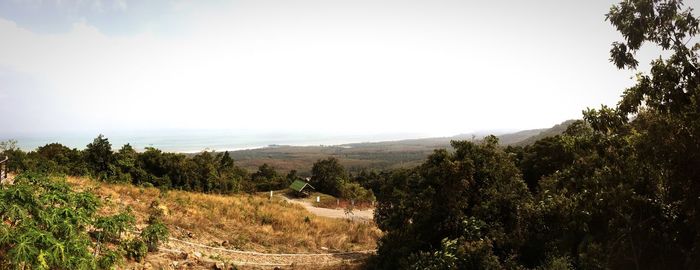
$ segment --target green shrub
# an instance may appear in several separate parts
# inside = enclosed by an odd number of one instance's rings
[[[372,191],[367,189],[363,187],[358,183],[354,182],[346,182],[341,185],[340,190],[342,198],[353,200],[357,202],[370,202],[375,201],[375,197]]]
[[[124,256],[123,251],[119,250],[108,250],[102,253],[104,254],[98,259],[97,265],[99,269],[112,269],[117,265],[122,262]]]
[[[146,243],[142,240],[138,238],[136,238],[123,242],[122,241],[122,246],[125,251],[127,258],[140,262],[144,259],[148,252],[148,247]]]
[[[133,224],[135,218],[128,213],[123,213],[109,217],[100,217],[96,215],[99,204],[97,197],[89,192],[74,192],[62,177],[48,177],[42,174],[22,173],[16,177],[14,185],[0,187],[0,220],[6,221],[0,224],[0,269],[85,269],[110,268],[122,258],[121,253],[101,248],[101,239],[108,238],[112,241],[119,242],[119,236]],[[100,236],[93,239],[91,235]]]
[[[123,212],[112,216],[104,217],[98,217],[95,226],[97,230],[95,234],[95,237],[98,241],[103,242],[107,241],[112,242],[118,241],[123,233],[133,229],[135,223],[135,219],[133,215],[129,212]]]
[[[140,235],[142,240],[146,243],[149,251],[156,251],[161,243],[167,242],[169,234],[167,227],[161,222],[157,221],[156,223],[150,224],[142,231]]]
[[[151,203],[149,210],[148,226],[142,231],[140,235],[142,240],[146,243],[149,251],[156,251],[161,243],[167,242],[169,234],[168,228],[163,224],[162,219],[164,215],[163,209],[159,207],[161,206],[157,200]]]

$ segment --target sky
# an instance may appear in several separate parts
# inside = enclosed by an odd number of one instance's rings
[[[0,136],[81,133],[143,133],[156,130],[223,130],[259,133],[370,134],[404,133],[444,136],[484,130],[517,130],[548,127],[568,119],[580,118],[584,108],[616,104],[623,90],[633,84],[634,71],[618,70],[608,61],[611,42],[622,39],[603,16],[616,1],[544,0],[447,1],[437,0],[253,0],[249,1],[121,0],[1,0],[0,5]],[[660,55],[654,48],[640,52],[642,64]],[[685,1],[688,6],[699,7],[698,1]]]

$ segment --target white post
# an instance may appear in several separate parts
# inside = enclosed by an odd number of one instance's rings
[[[316,202],[319,203],[320,203],[320,196],[317,196],[316,198]]]
[[[272,200],[273,196],[273,192],[271,189],[270,194],[270,200]]]

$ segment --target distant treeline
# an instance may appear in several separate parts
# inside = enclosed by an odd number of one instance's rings
[[[175,189],[211,193],[227,194],[241,192],[252,192],[284,189],[294,181],[301,179],[294,169],[285,175],[280,173],[267,163],[259,166],[258,170],[252,173],[236,165],[228,152],[212,152],[206,151],[193,155],[165,152],[148,146],[143,152],[138,152],[129,144],[124,145],[114,153],[109,139],[100,134],[84,150],[72,149],[56,142],[39,147],[34,151],[25,152],[19,149],[15,141],[0,142],[0,151],[9,158],[9,170],[13,172],[37,172],[52,175],[86,176],[108,182],[121,183],[131,183],[135,185],[150,186],[166,189]],[[361,200],[373,200],[373,194],[353,181],[354,177],[348,174],[343,166],[338,163],[337,159],[330,158],[325,160],[319,160],[313,165],[311,182],[319,191],[346,198]]]

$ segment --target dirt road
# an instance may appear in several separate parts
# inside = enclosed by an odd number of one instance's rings
[[[294,199],[289,198],[282,196],[287,202],[298,204],[304,207],[308,211],[315,215],[320,216],[334,218],[342,218],[359,221],[369,221],[373,219],[374,215],[374,209],[360,210],[353,210],[352,213],[347,213],[345,209],[336,209],[322,208],[313,206],[310,202]]]

